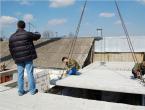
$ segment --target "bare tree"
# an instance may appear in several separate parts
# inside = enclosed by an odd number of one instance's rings
[[[43,32],[43,38],[50,39],[48,38],[54,37],[54,33],[51,31],[47,30]]]
[[[75,36],[74,33],[70,32],[68,35],[68,37],[74,37]]]

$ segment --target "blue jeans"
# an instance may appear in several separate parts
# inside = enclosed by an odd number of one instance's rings
[[[25,61],[21,63],[17,63],[18,75],[18,93],[22,93],[23,94],[25,92],[24,87],[24,69],[26,68],[28,78],[29,86],[29,90],[32,95],[36,90],[36,86],[35,81],[33,74],[33,61]]]
[[[67,72],[68,75],[76,75],[77,71],[78,70],[74,67],[72,68],[68,71]]]

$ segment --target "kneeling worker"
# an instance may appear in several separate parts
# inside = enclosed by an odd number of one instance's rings
[[[143,63],[136,63],[133,68],[132,71],[133,76],[134,74],[134,78],[139,78],[140,79],[143,74],[144,76],[145,72],[145,61],[141,62]]]
[[[69,59],[68,57],[63,57],[62,60],[63,64],[64,62],[67,70],[67,75],[76,75],[77,71],[81,68],[80,67],[77,61],[73,59]]]

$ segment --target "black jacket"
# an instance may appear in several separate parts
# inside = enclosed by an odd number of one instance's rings
[[[41,35],[38,33],[26,32],[28,31],[22,30],[18,30],[13,34],[12,34],[9,40],[9,49],[13,59],[14,59],[15,63],[20,63],[24,61],[32,61],[32,60],[37,58],[37,56],[36,51],[34,46],[33,41],[36,40],[40,39]]]

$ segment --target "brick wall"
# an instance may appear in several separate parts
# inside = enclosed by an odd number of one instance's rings
[[[6,82],[10,81],[11,79],[12,81],[12,75],[1,75],[0,78],[0,84]]]

